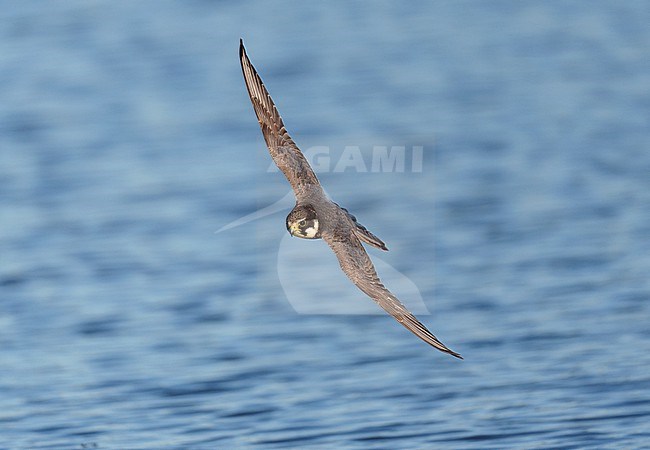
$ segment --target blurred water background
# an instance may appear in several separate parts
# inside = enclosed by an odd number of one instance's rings
[[[650,437],[650,13],[647,1],[449,2],[279,2],[155,1],[121,2],[74,0],[62,2],[6,1],[0,13],[0,448],[586,448],[648,448]],[[216,230],[285,196],[289,188],[281,174],[267,171],[270,161],[243,84],[236,52],[240,36],[275,99],[291,134],[301,147],[330,146],[332,166],[346,146],[358,146],[369,167],[373,146],[424,147],[422,172],[324,171],[319,175],[331,196],[388,243],[391,253],[370,252],[415,283],[431,315],[420,316],[436,335],[466,358],[463,362],[432,350],[385,315],[298,314],[283,290],[277,267],[288,205],[280,212],[216,234]],[[352,304],[370,302],[344,279],[324,243],[293,240],[290,244],[326,257],[315,272],[308,257],[288,277],[315,305],[336,297]],[[309,289],[313,278],[327,280],[328,291]]]

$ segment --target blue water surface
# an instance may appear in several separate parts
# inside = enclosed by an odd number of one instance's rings
[[[0,448],[649,448],[650,438],[650,10],[645,1],[348,2],[70,1],[62,2],[8,1],[0,13]],[[281,173],[274,172],[242,81],[237,52],[240,36],[275,99],[292,136],[304,148],[325,147],[332,163],[318,174],[330,195],[389,245],[389,254],[370,250],[415,284],[431,314],[419,316],[441,340],[465,357],[464,362],[433,350],[384,314],[301,314],[281,283],[277,265],[294,272],[287,276],[306,302],[370,302],[344,278],[324,242],[291,241],[293,257],[317,252],[295,264],[280,255],[287,205],[280,212],[216,233],[223,226],[283,199],[289,188]],[[423,148],[422,169],[371,170],[374,147]],[[346,147],[358,150],[366,165],[334,170]],[[300,282],[323,279],[327,290]]]

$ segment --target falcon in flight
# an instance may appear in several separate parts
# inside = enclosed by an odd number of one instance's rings
[[[323,239],[337,256],[341,269],[354,284],[401,324],[418,337],[430,345],[441,351],[462,359],[460,355],[447,347],[434,336],[381,282],[370,259],[361,242],[386,251],[384,242],[360,224],[352,214],[329,199],[324,192],[314,172],[303,154],[289,135],[275,105],[257,72],[248,58],[242,40],[240,40],[239,56],[247,90],[269,151],[275,163],[287,178],[296,196],[296,205],[286,218],[286,226],[289,233],[294,236],[305,239]]]

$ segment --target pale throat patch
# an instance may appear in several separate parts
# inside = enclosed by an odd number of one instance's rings
[[[314,220],[314,226],[306,228],[305,233],[306,237],[311,238],[315,237],[318,232],[318,226],[319,228],[318,220]]]

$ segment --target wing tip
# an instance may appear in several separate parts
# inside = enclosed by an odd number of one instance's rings
[[[435,339],[435,341],[431,342],[427,339],[426,342],[438,350],[442,352],[447,353],[450,355],[462,360],[464,359],[460,354],[452,350],[446,346],[441,342],[439,340]]]
[[[240,38],[239,53],[240,58],[241,58],[246,54],[242,38]]]

